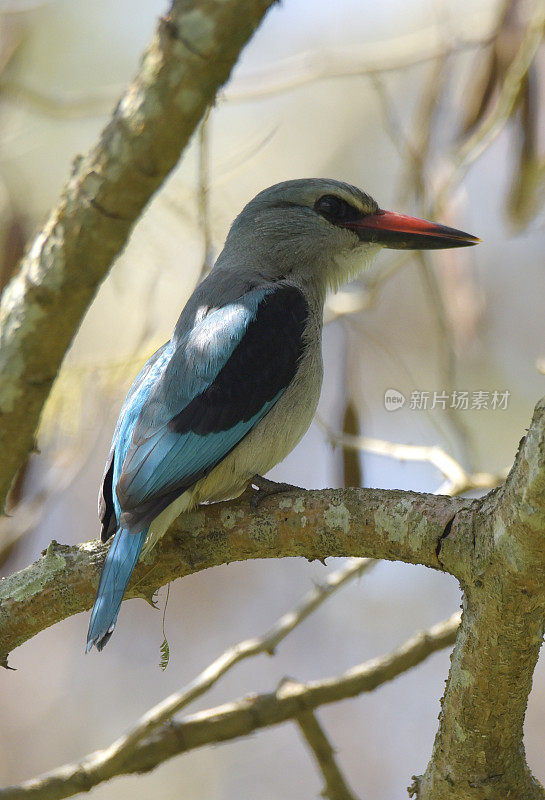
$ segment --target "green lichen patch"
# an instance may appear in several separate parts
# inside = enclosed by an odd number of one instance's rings
[[[350,522],[350,513],[346,506],[342,503],[340,504],[330,504],[328,508],[324,511],[324,518],[328,526],[333,529],[339,529],[346,533],[348,533]]]

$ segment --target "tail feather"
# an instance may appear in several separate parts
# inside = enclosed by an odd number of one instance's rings
[[[94,644],[100,652],[107,643],[113,632],[123,597],[127,586],[143,546],[148,530],[135,534],[126,529],[121,529],[116,534],[105,561],[91,617],[88,634],[86,652],[89,652]]]

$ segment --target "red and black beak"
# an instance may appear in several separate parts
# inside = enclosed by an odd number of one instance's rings
[[[379,210],[372,214],[368,214],[344,223],[344,226],[356,232],[361,240],[378,243],[389,249],[442,249],[471,246],[481,242],[478,238],[468,233],[429,221],[385,210]]]

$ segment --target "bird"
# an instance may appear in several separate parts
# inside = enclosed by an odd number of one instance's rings
[[[141,553],[149,553],[175,518],[203,502],[236,498],[251,484],[265,487],[257,480],[288,455],[309,428],[319,400],[322,380],[322,320],[326,294],[370,266],[381,249],[442,249],[475,245],[480,239],[447,226],[381,209],[372,197],[356,187],[340,181],[320,178],[284,181],[262,191],[246,205],[233,222],[223,248],[210,272],[197,286],[182,311],[170,340],[147,361],[129,390],[118,418],[99,493],[99,513],[102,542],[114,537],[104,563],[89,625],[86,652],[94,646],[101,651],[112,635],[128,582]]]

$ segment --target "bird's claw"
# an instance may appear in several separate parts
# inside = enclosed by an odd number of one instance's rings
[[[258,491],[254,493],[250,501],[250,505],[253,510],[257,509],[267,497],[286,492],[295,491],[300,491],[301,488],[291,484],[282,482],[276,482],[265,478],[259,475],[255,475],[252,479],[251,484],[256,487]]]

